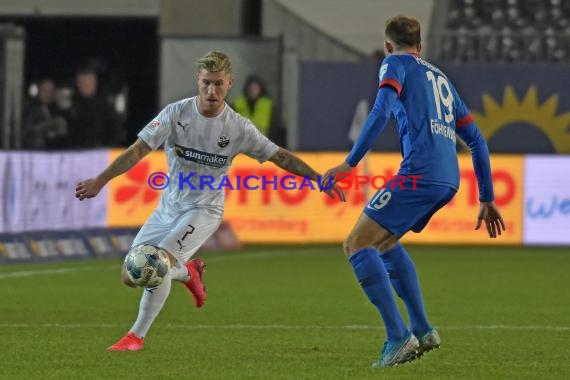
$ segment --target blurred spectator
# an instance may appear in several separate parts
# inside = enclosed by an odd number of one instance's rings
[[[55,93],[56,89],[54,81],[48,78],[44,78],[39,81],[37,85],[37,96],[30,99],[25,109],[22,120],[22,147],[25,149],[39,149],[62,148],[66,146],[67,130],[67,123],[63,116],[63,112],[57,105],[55,101]]]
[[[74,148],[104,147],[111,146],[116,146],[121,143],[124,132],[118,122],[117,116],[112,106],[104,95],[98,92],[98,76],[96,72],[92,70],[87,69],[79,72],[76,77],[76,83],[77,91],[74,95],[69,113],[69,125],[70,145]]]
[[[232,106],[234,110],[251,121],[265,136],[270,137],[274,116],[274,107],[272,99],[267,96],[265,85],[261,79],[254,75],[249,75],[246,79],[242,94],[235,99]]]

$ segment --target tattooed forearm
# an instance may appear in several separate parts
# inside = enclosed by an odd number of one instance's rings
[[[126,172],[139,162],[142,158],[150,152],[151,148],[142,140],[139,139],[111,163],[99,176],[107,182],[113,178]]]
[[[319,174],[301,159],[290,152],[282,148],[280,148],[278,152],[269,160],[274,163],[281,168],[287,171],[300,176],[312,178],[311,179],[317,182]]]

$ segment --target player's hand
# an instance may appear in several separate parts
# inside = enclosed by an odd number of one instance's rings
[[[328,170],[323,176],[321,182],[321,191],[326,191],[335,188],[336,183],[340,180],[348,176],[353,168],[345,162],[335,167]]]
[[[346,196],[343,190],[342,190],[335,186],[331,189],[325,190],[324,189],[320,191],[323,191],[330,197],[334,199],[335,197],[335,193],[338,198],[339,198],[341,202],[346,202]]]
[[[501,232],[506,230],[504,221],[499,211],[493,202],[481,202],[480,208],[475,229],[475,231],[479,229],[483,221],[485,221],[486,227],[490,238],[495,238],[503,233]]]
[[[92,198],[96,196],[100,192],[101,188],[105,185],[106,182],[98,177],[96,177],[79,182],[75,190],[75,196],[81,201],[87,198]]]

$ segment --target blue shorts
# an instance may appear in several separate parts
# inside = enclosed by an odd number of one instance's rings
[[[365,208],[364,213],[370,218],[396,236],[402,236],[409,231],[420,232],[427,224],[431,217],[454,197],[456,190],[448,186],[425,183],[418,183],[415,190],[408,186],[402,189],[398,186],[392,186],[389,180],[386,188],[378,191]]]

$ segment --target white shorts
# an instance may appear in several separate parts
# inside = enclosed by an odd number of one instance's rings
[[[158,246],[166,250],[180,260],[184,262],[188,261],[194,254],[208,239],[219,228],[222,217],[206,209],[201,208],[191,210],[174,218],[167,218],[157,209],[139,231],[131,245],[134,246],[141,244],[149,244]]]

